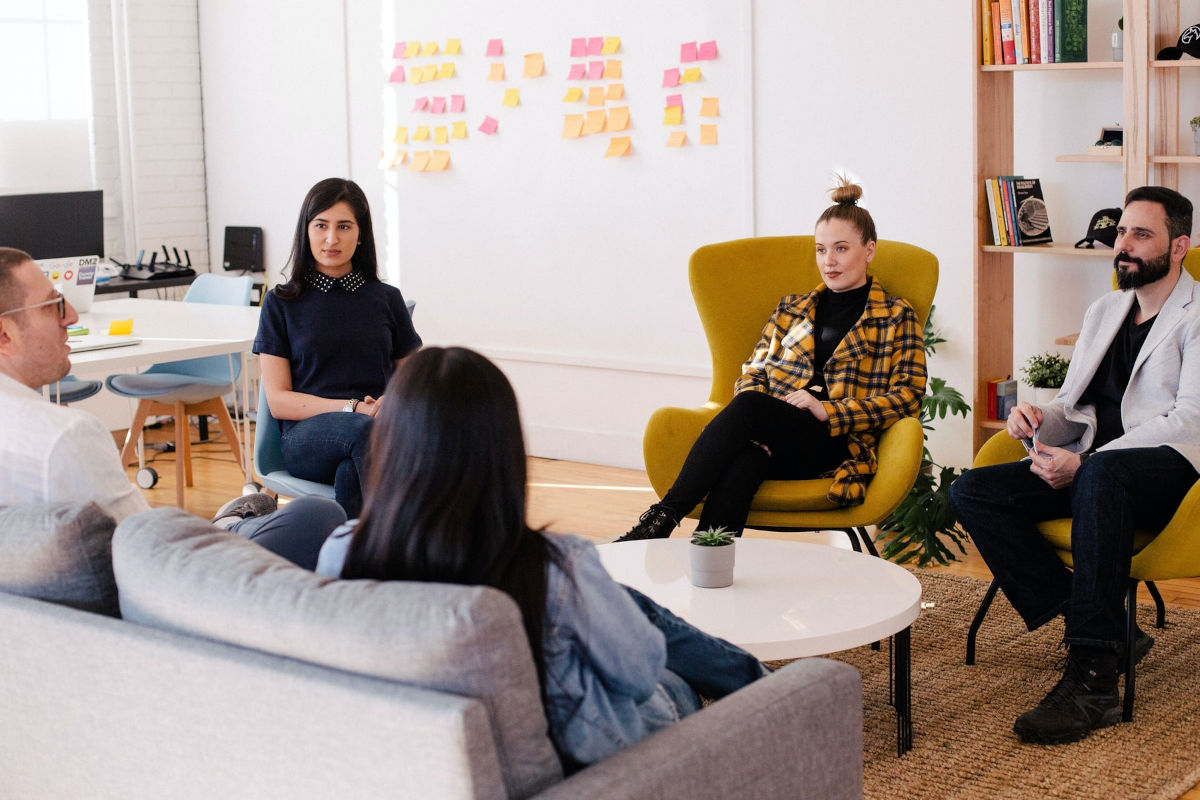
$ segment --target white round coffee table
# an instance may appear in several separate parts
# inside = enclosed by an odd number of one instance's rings
[[[689,580],[689,538],[680,538],[614,543],[597,547],[603,564],[615,580],[639,590],[705,632],[738,644],[762,660],[793,658],[828,654],[894,637],[895,655],[892,660],[893,700],[897,710],[899,752],[911,748],[910,627],[920,611],[921,585],[909,571],[878,557],[818,544],[742,537],[737,540],[733,586],[719,589],[694,588]]]

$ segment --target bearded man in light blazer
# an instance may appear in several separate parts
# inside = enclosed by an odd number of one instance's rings
[[[1020,402],[1007,419],[1008,434],[1025,441],[1031,452],[1024,461],[969,470],[951,488],[951,505],[1009,600],[1032,631],[1063,613],[1068,657],[1063,677],[1039,705],[1017,718],[1013,731],[1024,741],[1045,744],[1069,743],[1120,720],[1118,675],[1125,656],[1125,602],[1135,529],[1162,530],[1198,477],[1200,465],[1200,286],[1181,266],[1190,244],[1193,205],[1178,192],[1161,187],[1142,187],[1129,192],[1117,231],[1115,269],[1119,289],[1099,299],[1087,310],[1064,385],[1053,401],[1040,407]],[[1073,575],[1037,530],[1036,522],[1071,516]],[[1143,657],[1154,641],[1138,629],[1134,645],[1134,660]]]

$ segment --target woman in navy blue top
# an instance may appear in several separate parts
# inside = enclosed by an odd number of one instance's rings
[[[253,351],[260,355],[262,377],[271,414],[281,423],[281,447],[285,468],[296,477],[334,485],[336,498],[351,519],[360,513],[370,430],[384,390],[397,362],[421,346],[399,289],[380,281],[368,200],[355,182],[332,177],[314,185],[303,202],[289,259],[290,278],[265,296]]]

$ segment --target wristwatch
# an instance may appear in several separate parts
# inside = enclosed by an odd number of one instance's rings
[[[1094,451],[1088,451],[1079,453],[1080,464],[1081,466],[1090,456]]]
[[[355,412],[357,404],[361,401],[358,399],[351,399],[346,401],[346,402],[342,409],[343,412]]]

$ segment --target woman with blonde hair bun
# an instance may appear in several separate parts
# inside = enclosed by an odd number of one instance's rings
[[[664,538],[703,500],[699,528],[724,527],[741,535],[755,493],[763,480],[833,477],[829,498],[841,507],[860,503],[877,465],[875,448],[879,433],[901,418],[918,414],[927,379],[921,328],[908,301],[888,295],[867,270],[876,248],[876,227],[869,212],[858,205],[863,189],[841,177],[831,193],[834,203],[817,218],[815,229],[816,262],[823,282],[808,293],[782,297],[737,380],[733,400],[701,431],[672,487],[619,541]]]

